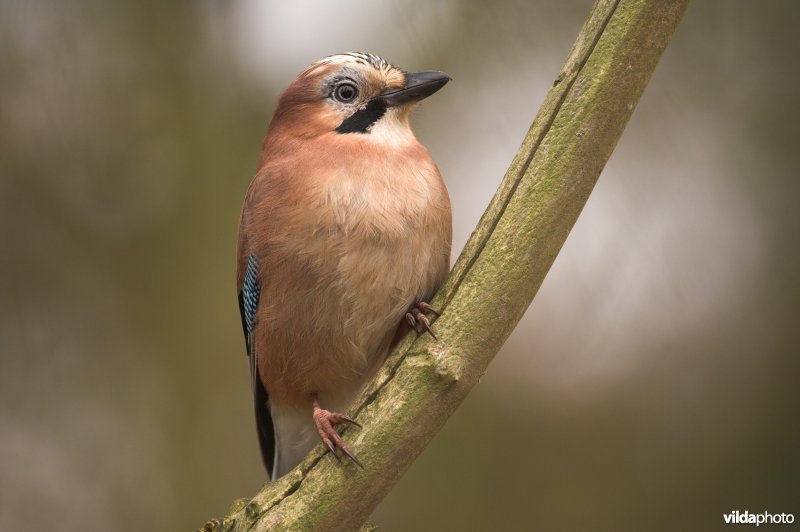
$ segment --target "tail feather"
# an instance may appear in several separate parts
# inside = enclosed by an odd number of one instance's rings
[[[279,478],[287,473],[303,460],[306,456],[320,440],[314,425],[310,405],[307,409],[297,410],[273,406],[271,411],[275,429],[275,449],[272,473],[272,480]]]

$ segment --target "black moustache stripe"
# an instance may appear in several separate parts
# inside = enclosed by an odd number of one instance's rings
[[[367,133],[370,127],[382,117],[386,111],[386,107],[385,103],[378,99],[372,99],[364,109],[359,110],[344,120],[335,130],[337,133]]]

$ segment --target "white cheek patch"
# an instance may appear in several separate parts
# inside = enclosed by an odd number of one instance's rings
[[[390,108],[379,120],[370,127],[366,135],[367,139],[374,142],[396,147],[404,146],[416,142],[416,139],[411,129],[407,112],[402,112],[395,108]]]

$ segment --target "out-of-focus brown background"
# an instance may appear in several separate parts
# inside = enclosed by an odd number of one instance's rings
[[[301,69],[322,56],[353,49],[377,53],[407,69],[445,69],[455,80],[417,112],[416,128],[446,177],[454,205],[455,251],[460,250],[496,188],[591,6],[591,1],[285,2],[251,0],[179,2],[5,1],[0,12],[0,529],[78,531],[189,530],[224,512],[232,499],[253,495],[264,480],[258,453],[233,279],[236,219],[276,97]],[[800,4],[791,1],[703,0],[692,4],[580,219],[529,311],[477,388],[371,518],[385,530],[575,530],[709,530],[723,527],[722,513],[738,510],[800,513],[800,408],[798,181]]]

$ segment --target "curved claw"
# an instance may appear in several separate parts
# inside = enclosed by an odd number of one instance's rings
[[[336,448],[341,449],[343,453],[356,463],[359,467],[363,468],[363,465],[357,457],[346,446],[334,427],[335,425],[345,423],[351,424],[361,428],[361,425],[347,415],[332,412],[322,409],[319,405],[316,395],[312,395],[313,413],[313,419],[318,432],[323,442],[336,459],[341,462],[340,456],[336,452]]]
[[[341,421],[339,421],[357,426],[359,428],[363,428],[361,424],[357,422],[353,419],[348,416],[343,414],[339,414]]]
[[[337,453],[336,454],[335,448],[330,440],[328,439],[329,440],[324,440],[325,445],[327,446],[330,452],[337,460],[337,461],[341,463],[341,459]]]
[[[344,454],[345,454],[355,463],[361,468],[363,469],[364,467],[363,465],[357,457],[344,445],[340,447]]]
[[[424,312],[428,312],[432,313],[437,317],[441,316],[441,312],[435,309],[430,305],[428,303],[424,302],[420,301],[422,302],[417,303],[417,307]]]
[[[417,324],[421,325],[423,329],[435,339],[439,340],[431,328],[431,324],[430,322],[421,309],[423,304],[419,303],[416,306],[411,308],[410,312],[406,314],[406,320],[419,334],[423,332],[418,329]],[[424,304],[428,307],[430,305]]]
[[[430,326],[430,323],[426,317],[424,320],[421,320],[424,327],[427,332],[436,340],[438,340],[437,336],[435,334]]]

